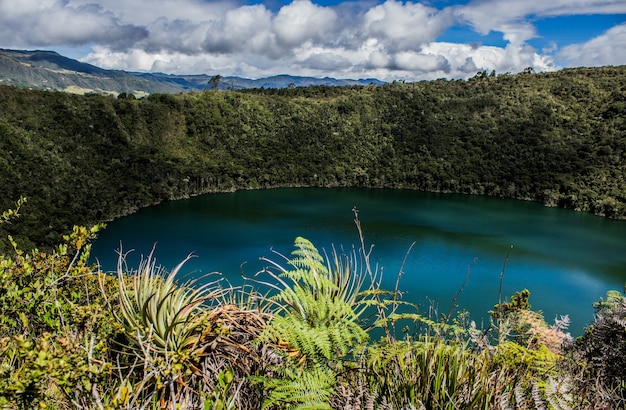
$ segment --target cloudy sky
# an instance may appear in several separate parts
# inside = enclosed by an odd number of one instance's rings
[[[204,0],[0,0],[0,48],[53,50],[67,56],[105,68],[183,74],[233,75],[256,78],[279,74],[343,78],[376,78],[387,81],[402,79],[409,81],[442,78],[468,78],[483,70],[516,73],[530,66],[540,72],[579,66],[626,65],[626,0],[426,0],[422,1],[368,0],[343,1],[339,0]]]

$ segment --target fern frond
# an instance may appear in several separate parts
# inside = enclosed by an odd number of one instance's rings
[[[275,406],[286,406],[284,407],[291,410],[300,409],[308,409],[331,410],[329,400],[334,391],[333,388],[336,383],[334,373],[329,370],[318,367],[314,367],[309,369],[303,369],[294,371],[287,369],[282,378],[269,379],[265,381],[265,385],[270,391],[269,395],[262,404],[263,409],[271,408]]]
[[[524,388],[521,384],[516,384],[513,390],[517,408],[526,408],[526,397],[525,393]]]
[[[503,392],[500,396],[499,404],[500,410],[513,410],[513,409],[510,405],[510,392]]]
[[[551,377],[550,376],[546,385],[545,390],[546,397],[551,407],[555,410],[573,410],[574,400],[573,395],[570,393],[571,387],[569,380],[565,379],[558,381]]]
[[[264,380],[264,387],[270,392],[263,408],[289,402],[290,408],[329,408],[331,389],[335,382],[335,369],[341,368],[345,356],[354,348],[367,340],[369,335],[359,325],[360,316],[368,306],[362,303],[368,297],[360,292],[365,276],[354,271],[355,258],[341,255],[334,251],[331,258],[321,255],[312,243],[298,236],[295,241],[295,249],[287,263],[291,269],[285,268],[276,263],[271,264],[280,273],[271,275],[279,280],[279,293],[271,298],[279,305],[272,320],[259,336],[259,342],[270,342],[282,355],[284,366],[297,373],[300,381],[295,380],[292,374],[278,370],[280,376],[273,381]],[[328,381],[320,384],[320,380]]]
[[[537,410],[547,410],[545,406],[545,403],[541,395],[541,391],[539,386],[537,383],[533,383],[532,388],[532,396],[534,403],[535,406]]]

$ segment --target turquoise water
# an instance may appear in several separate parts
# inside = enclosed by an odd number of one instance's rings
[[[259,257],[277,258],[273,251],[288,255],[293,249],[293,241],[298,235],[309,239],[320,249],[330,250],[332,246],[349,248],[360,243],[352,209],[357,206],[367,245],[373,243],[372,261],[384,271],[383,287],[393,289],[401,266],[403,274],[400,283],[404,298],[420,305],[425,313],[431,305],[437,306],[440,313],[448,313],[453,299],[469,270],[470,277],[457,301],[460,309],[466,309],[477,322],[488,321],[488,312],[498,300],[500,277],[505,260],[502,293],[504,297],[525,288],[531,290],[531,307],[543,311],[549,323],[558,315],[569,315],[572,321],[570,333],[580,336],[585,325],[593,320],[592,303],[605,295],[608,289],[622,290],[626,279],[626,223],[561,209],[547,208],[535,203],[484,197],[426,193],[404,190],[290,188],[205,195],[146,208],[133,215],[111,222],[95,243],[92,254],[105,271],[114,270],[120,245],[124,251],[133,250],[127,261],[133,266],[153,248],[158,263],[170,269],[191,253],[196,256],[185,265],[184,273],[202,274],[218,272],[235,285],[242,283],[242,272],[249,277],[266,266]]]

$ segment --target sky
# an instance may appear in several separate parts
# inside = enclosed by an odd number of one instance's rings
[[[200,74],[259,78],[282,74],[318,77],[416,81],[443,78],[453,79],[473,77],[477,72],[516,73],[531,67],[537,72],[552,71],[567,67],[626,65],[626,0],[431,0],[402,2],[394,0],[175,0],[0,0],[0,48],[56,51],[63,55],[104,68],[177,74]]]

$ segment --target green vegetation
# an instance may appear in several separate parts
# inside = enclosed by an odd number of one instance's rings
[[[12,241],[13,251],[0,258],[0,409],[19,409],[285,409],[578,409],[621,408],[626,404],[623,366],[626,298],[616,291],[597,304],[598,316],[583,338],[571,343],[560,322],[548,327],[540,313],[529,310],[527,290],[496,306],[494,320],[487,329],[478,329],[460,313],[452,324],[422,316],[419,312],[399,313],[398,306],[417,308],[401,301],[396,292],[379,289],[379,275],[371,270],[365,244],[347,254],[334,250],[329,257],[304,238],[296,238],[293,255],[282,263],[267,259],[270,267],[257,275],[252,284],[238,289],[223,287],[219,280],[204,280],[204,285],[181,280],[180,273],[185,261],[168,273],[155,265],[150,254],[136,270],[126,267],[122,253],[116,278],[87,265],[91,241],[101,226],[90,229],[75,227],[63,244],[49,252],[24,252]],[[405,324],[401,336],[390,330],[389,324]],[[3,224],[15,217],[17,210],[3,213]],[[375,331],[385,336],[374,339]]]
[[[262,378],[264,389],[270,393],[263,404],[263,409],[286,405],[290,408],[330,409],[330,398],[336,386],[338,375],[344,371],[345,358],[351,350],[367,341],[368,335],[359,324],[361,311],[358,307],[364,275],[354,271],[349,259],[334,252],[332,260],[324,260],[314,245],[304,238],[296,238],[293,258],[287,261],[293,271],[275,264],[281,274],[272,274],[273,278],[282,285],[279,293],[270,299],[277,302],[271,320],[258,339],[259,343],[276,345],[281,358],[280,365],[274,368],[274,375]]]
[[[208,192],[288,186],[352,186],[401,188],[488,195],[527,199],[616,218],[626,218],[623,152],[626,147],[626,67],[568,69],[554,73],[481,76],[465,81],[439,81],[359,87],[302,87],[240,91],[210,91],[182,94],[156,94],[140,99],[123,93],[118,97],[84,96],[0,86],[0,174],[3,178],[0,205],[6,210],[22,195],[30,199],[24,217],[2,227],[1,237],[9,233],[25,249],[54,246],[74,224],[88,226],[122,216],[148,205]]]
[[[339,88],[315,87],[237,92],[211,91],[177,95],[159,94],[140,99],[126,93],[116,97],[74,95],[0,87],[0,207],[0,243],[0,408],[105,409],[333,409],[472,409],[523,408],[574,409],[623,408],[626,404],[625,295],[612,291],[596,305],[596,320],[577,341],[568,340],[566,317],[549,326],[539,312],[531,311],[527,289],[495,305],[488,328],[482,330],[460,313],[442,319],[429,317],[401,299],[399,290],[380,290],[378,274],[369,265],[370,248],[362,241],[353,252],[320,252],[307,239],[297,238],[293,255],[280,262],[267,260],[270,267],[241,289],[233,289],[210,277],[188,282],[179,276],[185,262],[166,273],[148,256],[137,269],[127,267],[122,253],[116,276],[104,274],[88,264],[90,244],[103,222],[155,203],[208,192],[284,186],[352,186],[404,188],[501,196],[533,200],[616,218],[626,218],[623,153],[626,146],[626,67],[566,70],[556,73],[489,76],[479,75],[470,80]]]

